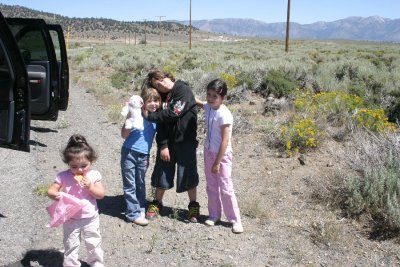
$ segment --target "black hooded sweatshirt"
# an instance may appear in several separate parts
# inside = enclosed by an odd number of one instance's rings
[[[197,143],[197,108],[195,99],[192,91],[188,84],[180,80],[177,80],[166,98],[166,102],[163,110],[156,112],[149,113],[148,120],[157,123],[157,133],[156,140],[158,148],[159,148],[167,144],[171,144],[185,142],[193,142]]]

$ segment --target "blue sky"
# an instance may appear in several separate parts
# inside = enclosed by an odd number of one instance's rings
[[[70,17],[84,17],[107,18],[126,21],[160,20],[160,15],[162,20],[189,20],[189,8],[190,0],[67,0],[0,0],[2,4],[23,6],[34,9]],[[392,19],[400,18],[400,0],[291,0],[291,21],[306,24],[321,21],[332,21],[352,16],[379,16]],[[224,18],[250,18],[266,22],[286,22],[288,0],[192,0],[192,20]]]

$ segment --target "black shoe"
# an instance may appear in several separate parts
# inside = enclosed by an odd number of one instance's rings
[[[188,213],[188,219],[190,222],[197,223],[200,215],[200,206],[198,202],[194,201],[193,201],[189,203],[188,208],[189,212]]]

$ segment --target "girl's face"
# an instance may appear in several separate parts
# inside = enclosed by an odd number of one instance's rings
[[[158,110],[160,106],[160,100],[157,100],[152,97],[148,98],[144,103],[144,106],[146,110],[150,112],[154,112]]]
[[[73,158],[72,158],[68,164],[70,169],[74,175],[82,175],[86,174],[89,170],[91,165],[91,162],[83,155],[79,155]]]
[[[207,102],[212,109],[217,110],[221,105],[222,104],[225,97],[223,97],[220,95],[214,90],[210,89],[211,90],[207,90],[207,94],[206,98]]]
[[[165,77],[161,79],[153,79],[151,83],[153,87],[157,89],[160,93],[167,93],[171,91],[173,86],[174,86],[174,82],[170,81],[172,80],[167,77]]]

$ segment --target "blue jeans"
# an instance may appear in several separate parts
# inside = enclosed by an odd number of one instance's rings
[[[123,188],[125,200],[127,205],[125,215],[126,219],[131,222],[135,220],[141,216],[141,212],[145,213],[146,203],[147,205],[146,197],[145,178],[145,174],[148,168],[149,164],[149,155],[137,152],[133,150],[122,147],[121,152],[121,170],[123,182]]]

